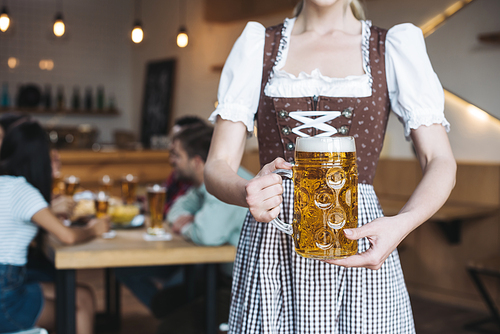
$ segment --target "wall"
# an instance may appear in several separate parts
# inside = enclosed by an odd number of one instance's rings
[[[66,34],[59,40],[52,34],[52,24],[57,10],[56,1],[25,0],[7,1],[12,25],[6,33],[0,34],[0,82],[8,82],[12,100],[19,84],[33,83],[43,86],[49,83],[52,87],[52,93],[54,97],[58,86],[63,84],[68,107],[74,85],[80,86],[80,96],[88,85],[93,88],[94,102],[97,85],[104,85],[106,97],[114,95],[116,101],[115,105],[122,112],[119,117],[90,116],[37,116],[44,124],[77,124],[86,123],[94,125],[100,130],[100,141],[110,141],[114,129],[123,128],[128,129],[132,127],[131,72],[131,59],[132,47],[129,35],[133,21],[131,0],[87,0],[83,1],[71,0],[64,1],[62,9],[66,26]],[[54,67],[52,71],[41,70],[38,66],[40,59],[53,59]],[[9,57],[19,58],[20,64],[16,69],[9,69],[6,62]]]

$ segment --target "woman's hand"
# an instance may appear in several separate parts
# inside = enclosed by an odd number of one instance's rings
[[[382,217],[374,220],[361,227],[352,229],[345,229],[344,233],[348,239],[357,240],[366,237],[370,244],[370,248],[364,252],[343,259],[331,260],[326,260],[325,262],[345,267],[363,267],[374,270],[380,269],[383,263],[405,237],[408,233],[405,231],[404,224],[404,214],[390,217]]]
[[[50,204],[51,210],[56,216],[60,217],[67,218],[72,216],[73,210],[76,204],[75,202],[71,196],[60,195],[60,196],[55,197],[52,199]]]
[[[257,176],[248,182],[245,188],[246,192],[246,200],[251,213],[256,220],[260,222],[268,222],[277,217],[280,209],[280,205],[283,200],[282,196],[283,190],[281,176],[273,173],[276,169],[291,169],[292,165],[281,158],[278,158],[270,163],[265,165],[257,175]]]
[[[91,229],[95,234],[95,236],[100,236],[104,233],[109,231],[110,229],[110,218],[111,217],[107,216],[104,218],[94,218],[89,221],[87,225],[87,228]]]

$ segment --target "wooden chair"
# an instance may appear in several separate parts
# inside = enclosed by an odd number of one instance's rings
[[[490,294],[486,288],[481,278],[482,276],[487,276],[500,278],[500,256],[496,256],[488,259],[472,262],[467,265],[467,270],[474,284],[478,290],[490,313],[490,317],[464,325],[465,329],[483,333],[500,333],[500,314],[498,308]],[[494,323],[498,328],[497,332],[484,328],[485,323]]]

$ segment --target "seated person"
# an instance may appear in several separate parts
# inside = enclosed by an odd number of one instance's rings
[[[178,198],[167,215],[167,221],[171,224],[173,233],[180,233],[186,238],[198,244],[210,246],[221,245],[227,243],[237,245],[241,229],[248,209],[227,204],[220,201],[206,191],[203,182],[204,165],[207,157],[213,131],[213,127],[206,125],[193,125],[184,129],[173,137],[171,148],[171,163],[180,180],[185,180],[190,182],[194,185],[186,194]],[[160,267],[122,268],[116,270],[117,279],[125,284],[143,304],[150,308],[157,317],[166,310],[158,311],[152,306],[155,295],[163,288],[172,287],[174,280],[178,284],[184,281],[182,266],[166,266]],[[239,172],[242,177],[249,179],[254,177],[242,167]],[[160,287],[154,282],[167,281],[166,285]],[[230,276],[231,267],[226,267],[224,272]],[[155,299],[155,304],[161,304],[162,300]],[[180,306],[182,301],[176,302],[174,306]]]
[[[204,168],[213,131],[212,127],[206,126],[202,127],[195,126],[184,129],[174,136],[171,151],[171,163],[178,172],[179,178],[189,180],[194,185],[186,194],[178,198],[168,213],[166,221],[171,225],[173,232],[181,234],[187,239],[201,245],[211,246],[229,243],[236,246],[238,241],[244,219],[247,212],[247,208],[226,204],[207,192],[204,185]],[[242,167],[238,171],[238,175],[248,180],[254,177]]]
[[[50,282],[55,280],[55,270],[52,264],[46,257],[38,246],[43,238],[44,231],[40,230],[30,245],[28,252],[27,273],[27,277],[29,281]],[[75,203],[72,197],[59,195],[51,197],[50,208],[53,214],[60,218],[67,218],[71,216]],[[22,114],[7,113],[0,116],[0,148],[5,133],[9,128],[13,127],[29,118],[29,116]],[[60,173],[61,164],[57,150],[53,149],[50,151],[52,171],[53,178]]]
[[[52,187],[52,172],[47,134],[37,122],[26,118],[11,125],[6,131],[0,151],[0,306],[0,333],[20,331],[36,326],[42,327],[52,331],[55,326],[55,290],[53,284],[33,282],[27,279],[26,270],[28,247],[40,227],[44,229],[65,244],[73,244],[94,238],[109,230],[109,221],[105,219],[94,219],[85,227],[76,229],[64,226],[48,208]],[[93,295],[89,289],[78,285],[76,292],[76,328],[78,334],[92,333],[95,313]]]
[[[179,179],[176,171],[174,170],[165,181],[164,185],[167,189],[165,206],[164,207],[164,214],[166,215],[170,208],[177,198],[185,193],[191,187],[191,183],[187,180]],[[184,116],[177,119],[176,120],[173,127],[171,129],[169,134],[170,140],[170,145],[174,135],[182,130],[183,126],[184,127],[195,125],[207,125],[205,121],[200,118],[196,116]]]

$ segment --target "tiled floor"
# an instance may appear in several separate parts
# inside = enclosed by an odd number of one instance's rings
[[[418,298],[412,298],[412,303],[416,328],[418,334],[470,334],[474,333],[463,328],[465,324],[484,318],[487,314],[432,302]],[[115,334],[156,334],[161,321],[153,317],[148,310],[141,304],[136,299],[126,288],[122,288],[122,323],[121,330],[117,332],[113,332]],[[104,306],[103,270],[85,270],[83,271],[78,271],[78,280],[91,285],[96,292],[97,302],[97,306],[99,310],[104,310]],[[494,333],[500,333],[499,329],[492,326],[486,326]],[[173,321],[185,321],[189,323],[190,319],[183,319],[181,315]],[[112,332],[99,331],[97,334],[107,334]],[[167,334],[163,330],[161,334]]]

